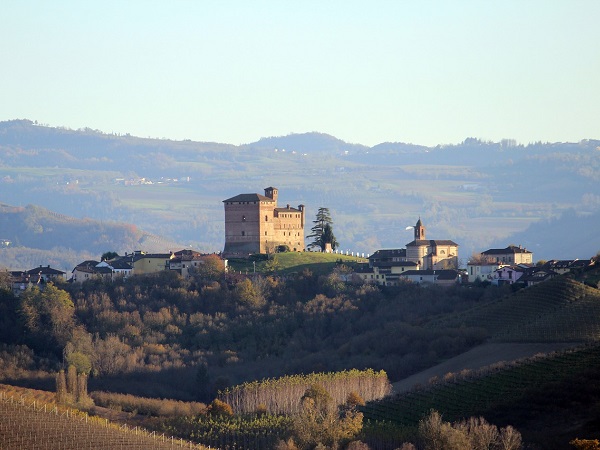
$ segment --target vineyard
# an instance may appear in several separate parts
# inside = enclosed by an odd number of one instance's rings
[[[446,420],[456,420],[474,415],[478,415],[502,405],[516,402],[524,396],[528,390],[538,387],[546,383],[555,383],[582,372],[588,368],[600,366],[600,345],[548,356],[539,356],[509,364],[488,368],[485,373],[461,377],[451,376],[424,389],[415,390],[376,402],[368,403],[362,410],[366,419],[373,421],[382,421],[405,425],[416,425],[432,408],[443,414]]]
[[[145,430],[138,427],[133,428],[123,425],[117,425],[103,419],[70,409],[29,399],[23,396],[7,395],[5,391],[0,391],[0,450],[28,450],[34,448],[43,448],[47,450],[88,450],[109,449],[113,450],[126,449],[177,449],[188,448],[200,450],[206,447]]]
[[[264,414],[250,414],[248,415],[224,416],[216,416],[205,415],[173,418],[163,422],[163,432],[170,434],[175,434],[180,437],[202,443],[209,446],[227,450],[271,450],[279,439],[283,439],[290,434],[292,420],[289,416]]]
[[[600,338],[600,291],[565,277],[558,277],[552,280],[521,290],[514,294],[484,305],[431,322],[429,327],[450,326],[478,326],[486,329],[492,341],[497,342],[597,342]]]

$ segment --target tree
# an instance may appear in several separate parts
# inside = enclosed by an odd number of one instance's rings
[[[233,416],[233,411],[230,405],[218,399],[214,399],[212,403],[208,406],[208,412],[210,415],[223,416]]]
[[[109,261],[119,256],[118,253],[117,253],[113,251],[109,251],[104,253],[101,255],[101,261]]]
[[[333,223],[328,208],[320,207],[317,212],[316,216],[316,220],[313,221],[314,225],[311,229],[311,234],[306,237],[314,240],[309,244],[309,248],[315,248],[317,247],[324,251],[327,243],[331,244],[332,251],[338,247],[337,241],[333,233],[332,225]]]
[[[19,313],[24,322],[26,328],[30,333],[32,343],[41,348],[53,350],[62,349],[71,338],[75,327],[74,310],[74,305],[69,294],[49,283],[41,290],[36,287],[27,290],[21,294]]]
[[[224,261],[216,255],[203,256],[198,265],[190,269],[189,273],[193,275],[202,285],[212,281],[218,281],[222,279],[225,271]]]
[[[579,439],[577,438],[573,440],[568,443],[579,450],[600,450],[600,441],[596,439],[595,440],[591,440]]]
[[[348,407],[338,410],[330,394],[320,385],[312,385],[306,391],[302,398],[302,411],[294,417],[293,424],[294,436],[302,448],[316,448],[325,445],[337,449],[340,444],[351,441],[361,430],[363,415],[354,408]]]

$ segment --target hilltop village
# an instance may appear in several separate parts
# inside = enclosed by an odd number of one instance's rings
[[[278,189],[271,186],[264,189],[264,195],[253,193],[240,194],[224,200],[225,243],[223,253],[205,254],[187,249],[165,253],[148,253],[138,250],[120,256],[116,253],[100,261],[88,260],[79,263],[69,274],[46,265],[23,271],[9,271],[15,294],[32,285],[38,285],[57,280],[78,283],[93,279],[111,280],[121,277],[166,271],[175,271],[185,278],[205,264],[217,265],[220,270],[227,271],[229,257],[243,258],[253,254],[274,254],[280,252],[307,252],[305,244],[305,205],[291,207],[289,203],[284,207],[278,207]],[[555,260],[534,264],[532,252],[520,246],[509,245],[505,248],[492,248],[471,256],[466,268],[459,268],[458,244],[449,239],[428,239],[423,221],[419,218],[414,227],[414,239],[402,248],[380,249],[367,256],[369,262],[353,264],[353,273],[344,279],[386,286],[397,286],[403,283],[450,286],[461,283],[519,284],[529,286],[548,280],[558,275],[593,265],[595,260]]]

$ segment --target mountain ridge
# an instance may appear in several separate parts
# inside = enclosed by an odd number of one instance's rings
[[[222,200],[243,192],[260,192],[266,186],[278,186],[282,203],[305,204],[309,221],[321,206],[330,208],[337,238],[344,250],[371,253],[380,248],[401,248],[411,239],[404,229],[422,216],[430,237],[454,239],[460,246],[460,258],[464,260],[476,251],[517,241],[533,248],[536,259],[591,257],[600,247],[600,241],[589,218],[600,212],[600,141],[588,139],[575,143],[532,143],[524,145],[508,140],[493,142],[468,137],[461,144],[427,147],[403,143],[382,143],[371,147],[346,142],[328,134],[313,132],[262,138],[258,142],[240,145],[144,138],[107,134],[88,128],[77,130],[40,126],[29,120],[0,121],[0,201],[15,205],[35,204],[68,216],[135,224],[148,232],[210,252],[222,250],[224,235]],[[580,217],[581,234],[555,227],[555,235],[540,241],[533,225],[549,228],[565,213]],[[575,255],[565,255],[565,249],[578,249]],[[586,248],[591,248],[591,254],[580,254]]]

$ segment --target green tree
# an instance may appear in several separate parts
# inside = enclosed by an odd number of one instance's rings
[[[72,336],[75,327],[74,310],[74,305],[68,293],[55,287],[52,283],[48,283],[42,291],[36,287],[27,290],[21,294],[19,313],[30,336],[32,344],[40,348],[52,350],[63,349]]]
[[[109,261],[119,256],[117,252],[111,251],[110,251],[103,253],[101,256],[101,261]]]
[[[309,248],[320,248],[323,252],[329,242],[333,251],[339,246],[333,232],[332,226],[333,222],[328,208],[320,207],[317,212],[315,221],[313,221],[314,225],[311,229],[311,234],[306,237],[314,240],[309,244]]]

